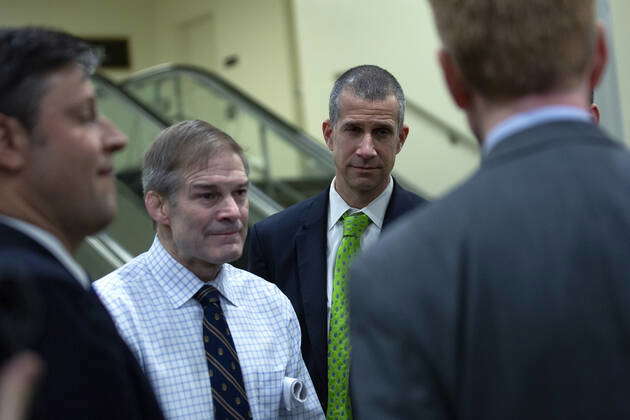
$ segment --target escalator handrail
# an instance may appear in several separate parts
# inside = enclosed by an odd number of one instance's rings
[[[118,244],[115,240],[105,233],[100,233],[95,235],[86,237],[85,240],[86,244],[91,248],[115,270],[131,260],[129,253],[125,251],[123,247]],[[115,244],[113,248],[109,245]]]
[[[171,123],[140,101],[132,94],[128,92],[120,85],[100,73],[96,73],[91,76],[96,81],[105,85],[113,92],[123,98],[127,102],[131,103],[136,107],[161,128],[168,127]]]
[[[158,77],[168,77],[175,73],[184,73],[191,76],[203,84],[208,85],[216,92],[227,99],[248,110],[263,120],[273,130],[283,138],[294,143],[300,149],[310,156],[315,157],[319,163],[328,169],[334,172],[334,166],[330,158],[330,152],[315,139],[306,134],[303,130],[288,122],[262,105],[244,92],[213,72],[193,65],[175,64],[167,63],[136,72],[119,84],[129,92],[130,85]]]

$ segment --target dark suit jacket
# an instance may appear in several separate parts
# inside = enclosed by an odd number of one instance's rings
[[[288,297],[292,303],[300,323],[302,335],[302,354],[325,412],[327,397],[327,294],[326,266],[327,225],[329,194],[328,189],[319,194],[270,217],[258,223],[250,230],[248,270],[277,285]],[[426,201],[420,197],[404,189],[395,183],[390,201],[384,218],[383,229],[387,228],[390,222]]]
[[[12,349],[30,348],[40,355],[45,365],[44,375],[35,396],[32,412],[33,419],[163,419],[156,399],[136,360],[119,335],[111,318],[94,293],[86,291],[58,261],[44,248],[30,238],[4,224],[0,224],[0,280],[3,284],[2,291],[8,291],[4,286],[11,283],[10,296],[18,296],[27,308],[17,308],[16,304],[6,305],[0,308],[6,321],[7,310],[16,315],[19,327],[27,326],[28,333],[11,334],[9,339]],[[23,285],[29,289],[16,293],[16,284]],[[6,332],[7,322],[3,322]]]
[[[520,132],[498,144],[483,160],[479,171],[459,188],[392,227],[377,247],[358,259],[351,270],[350,286],[353,351],[353,389],[358,419],[529,419],[630,419],[630,232],[630,154],[590,123],[565,121],[543,124]]]

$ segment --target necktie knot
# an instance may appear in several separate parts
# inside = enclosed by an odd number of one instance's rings
[[[368,216],[362,212],[358,212],[353,214],[347,213],[342,216],[343,226],[343,236],[346,237],[347,236],[360,237],[371,222]]]
[[[199,290],[193,297],[201,304],[201,306],[205,308],[209,306],[209,305],[220,306],[220,302],[219,298],[220,294],[218,290],[214,286],[208,285],[203,285]]]

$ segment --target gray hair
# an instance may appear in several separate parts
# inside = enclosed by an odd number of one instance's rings
[[[345,72],[336,80],[330,95],[329,104],[329,119],[332,126],[338,121],[340,111],[339,98],[342,92],[347,91],[360,98],[371,101],[384,100],[390,95],[394,95],[398,103],[398,129],[402,127],[404,121],[405,107],[406,106],[404,94],[400,85],[394,76],[386,70],[374,65],[361,65],[350,69]]]
[[[202,166],[216,153],[223,150],[230,150],[237,154],[242,160],[246,173],[249,174],[249,167],[242,148],[232,137],[208,123],[200,120],[190,120],[177,123],[163,130],[145,155],[142,173],[142,183],[144,195],[150,191],[154,191],[174,202],[174,196],[181,186],[183,181],[182,173],[193,168]]]

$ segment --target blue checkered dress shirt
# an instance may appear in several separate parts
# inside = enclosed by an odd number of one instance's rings
[[[203,309],[193,297],[204,283],[170,256],[156,237],[150,249],[119,269],[94,283],[95,289],[112,315],[121,334],[135,354],[153,386],[167,419],[213,419],[213,405],[211,387],[202,336]],[[324,419],[323,413],[300,353],[300,328],[294,311],[289,301],[276,286],[250,273],[224,263],[215,281],[211,282],[220,292],[222,305],[240,361],[246,390],[254,419]],[[308,394],[304,405],[288,411],[281,406],[282,382],[286,376],[304,381]]]

